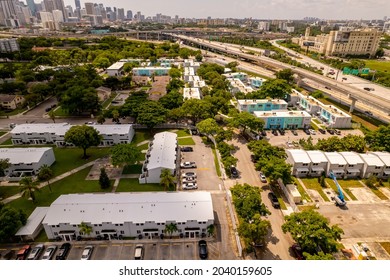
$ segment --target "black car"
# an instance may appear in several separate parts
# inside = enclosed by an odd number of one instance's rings
[[[56,257],[56,260],[65,260],[70,250],[71,246],[71,244],[69,243],[64,243],[64,245],[63,243],[59,249],[58,253]]]
[[[285,133],[284,129],[279,129],[279,133],[282,135],[285,135]]]
[[[332,135],[336,134],[335,133],[333,129],[327,129],[327,132]]]
[[[268,199],[269,198],[271,202],[273,207],[276,208],[280,208],[280,204],[277,197],[274,193],[270,192],[268,195]]]
[[[202,259],[207,259],[208,255],[207,242],[205,240],[201,240],[198,242],[199,252],[199,257]]]
[[[307,135],[311,135],[310,131],[307,129],[304,130],[304,131]]]
[[[303,256],[303,252],[301,248],[298,244],[293,244],[291,248],[292,251],[295,256],[296,259],[299,260],[303,260],[306,258]]]
[[[251,154],[250,158],[251,156],[251,161],[254,163],[258,162],[257,161],[257,159],[255,155]]]
[[[371,91],[371,88],[366,87],[362,88],[367,91]]]
[[[275,136],[278,136],[278,134],[277,130],[272,130],[272,134]]]
[[[239,176],[237,168],[235,166],[231,166],[230,169],[231,177],[234,178],[238,178]]]
[[[317,130],[322,134],[326,134],[326,131],[325,130],[320,128],[320,129]]]
[[[261,136],[266,137],[264,136],[268,136],[267,135],[266,131],[262,130],[264,131],[261,131]]]
[[[183,152],[193,152],[193,148],[191,147],[182,147],[181,150]]]
[[[296,130],[291,130],[292,134],[295,136],[299,135],[298,134]]]

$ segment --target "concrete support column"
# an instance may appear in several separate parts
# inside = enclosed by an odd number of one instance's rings
[[[352,113],[354,110],[356,102],[356,99],[352,99],[351,102],[351,104],[349,112]]]

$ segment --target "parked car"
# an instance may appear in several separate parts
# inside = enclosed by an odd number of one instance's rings
[[[266,137],[264,136],[268,136],[267,135],[266,131],[262,130],[264,131],[261,131],[261,136]]]
[[[196,182],[196,177],[186,177],[184,178],[183,178],[182,182],[183,184],[186,183]]]
[[[312,135],[316,135],[316,131],[312,129],[309,129],[310,134]]]
[[[39,244],[37,245],[32,249],[27,258],[27,260],[34,260],[38,259],[40,254],[44,249],[44,245],[43,244]]]
[[[267,180],[265,175],[261,172],[260,173],[260,178],[261,182],[266,183],[267,183]]]
[[[291,130],[292,134],[295,136],[299,135],[298,134],[296,130]]]
[[[25,260],[27,257],[31,249],[31,246],[30,245],[26,245],[22,247],[18,252],[16,258],[16,260]]]
[[[332,135],[336,134],[335,133],[333,129],[327,129],[327,132]]]
[[[51,107],[47,107],[45,110],[45,112],[50,112],[52,108]]]
[[[63,243],[59,249],[58,253],[56,257],[57,260],[65,260],[70,250],[71,246],[71,244],[69,243]]]
[[[195,172],[184,172],[186,173],[182,173],[182,178],[192,177],[196,178],[197,176]]]
[[[285,135],[285,130],[283,129],[279,129],[279,133],[282,135]]]
[[[89,260],[91,257],[94,247],[91,245],[86,245],[82,253],[81,260]]]
[[[334,129],[334,133],[337,135],[341,135],[341,131],[337,129]]]
[[[258,162],[257,161],[257,159],[255,155],[251,154],[250,158],[251,156],[251,161],[254,163]]]
[[[293,244],[291,247],[291,249],[296,259],[300,260],[304,260],[305,259],[303,255],[303,252],[301,248],[298,244]]]
[[[195,168],[197,167],[195,162],[185,162],[181,163],[180,167],[184,169],[187,168]]]
[[[324,129],[320,128],[318,131],[322,134],[326,134],[326,131]]]
[[[371,88],[366,87],[362,88],[367,91],[371,91]]]
[[[365,114],[371,116],[373,116],[373,113],[370,111],[364,111]]]
[[[325,86],[325,89],[331,90],[331,88],[327,86]]]
[[[269,198],[271,202],[273,207],[276,208],[280,208],[280,204],[276,195],[272,192],[271,191],[268,195],[268,199]]]
[[[207,259],[208,255],[207,242],[204,240],[200,240],[198,243],[199,251],[199,255],[200,259]]]
[[[42,260],[51,260],[57,248],[57,246],[56,245],[52,245],[48,247],[47,248],[44,252],[42,258]]]
[[[275,136],[278,136],[278,134],[277,130],[272,130],[272,134]]]
[[[237,168],[235,166],[231,166],[230,169],[231,177],[234,178],[238,178],[239,176],[239,174]]]
[[[193,148],[191,147],[181,147],[181,151],[184,152],[193,152]]]
[[[142,244],[138,244],[137,246],[136,244],[134,255],[134,259],[137,260],[142,260],[144,257],[144,246]]]
[[[304,131],[307,135],[311,135],[310,131],[307,129],[304,130]]]
[[[185,183],[182,185],[182,189],[185,190],[191,190],[196,189],[198,188],[196,183],[192,182],[188,183]]]

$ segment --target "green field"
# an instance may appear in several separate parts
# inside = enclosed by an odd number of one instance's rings
[[[390,72],[390,62],[388,61],[369,60],[368,60],[364,60],[365,63],[367,68],[370,68],[371,70],[375,70],[383,72]]]
[[[116,190],[116,192],[149,192],[164,191],[164,187],[158,184],[139,184],[139,183],[138,179],[121,179],[118,186]]]
[[[185,138],[178,138],[178,144],[181,145],[195,145],[195,143],[193,139],[191,138],[193,137],[187,137]]]

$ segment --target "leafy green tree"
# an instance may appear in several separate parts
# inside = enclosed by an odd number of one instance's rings
[[[104,167],[100,169],[99,184],[102,189],[108,189],[111,185],[110,179],[109,178]]]
[[[291,91],[291,87],[285,80],[277,79],[271,79],[266,81],[265,81],[260,89],[260,92],[269,97],[273,99],[278,99],[276,98],[284,99],[286,95],[290,93]]]
[[[313,91],[310,95],[314,98],[319,99],[324,98],[324,96],[323,92],[319,90],[317,90]]]
[[[238,230],[239,235],[244,241],[247,247],[252,246],[254,247],[263,245],[266,237],[268,233],[269,229],[271,229],[271,225],[270,221],[262,219],[260,214],[255,214],[250,221],[241,220],[239,225]]]
[[[172,91],[160,98],[158,102],[166,109],[170,109],[169,110],[181,107],[184,101],[183,100],[183,96],[180,92],[176,91]]]
[[[35,181],[30,177],[23,177],[19,182],[19,187],[22,197],[25,197],[32,200],[35,204],[36,200],[35,192],[39,192],[40,190],[38,187],[38,183]]]
[[[101,114],[97,116],[97,123],[100,124],[104,124],[106,120],[105,119],[104,115],[102,114]]]
[[[333,260],[335,259],[332,254],[327,253],[326,255],[325,253],[320,251],[318,254],[314,254],[312,255],[308,253],[304,252],[303,255],[304,256],[306,260]]]
[[[40,84],[35,84],[30,87],[29,91],[34,94],[40,97],[40,100],[43,100],[48,96],[52,94],[52,89],[50,85],[43,83],[38,83]]]
[[[9,168],[10,165],[9,160],[8,158],[4,159],[0,159],[0,177],[6,176],[5,175],[5,169]]]
[[[208,236],[214,236],[215,232],[215,228],[214,224],[212,224],[208,226],[207,229]]]
[[[174,177],[169,169],[162,169],[160,177],[160,184],[164,186],[164,191],[168,191],[172,185],[174,190],[175,188],[175,177]]]
[[[148,129],[152,130],[156,125],[160,124],[165,122],[166,118],[167,110],[159,103],[155,101],[147,101],[140,105],[140,111],[138,114],[137,122],[140,124],[146,125]]]
[[[142,153],[141,153],[140,149],[132,144],[118,144],[111,148],[111,156],[112,164],[115,166],[128,165],[132,165],[137,163]]]
[[[197,62],[201,62],[203,60],[203,56],[199,53],[195,56],[195,58]]]
[[[50,181],[53,178],[54,174],[52,170],[49,165],[44,164],[39,170],[38,175],[37,177],[39,181],[46,181],[48,185],[50,192],[52,191]]]
[[[60,104],[63,109],[67,111],[71,114],[80,114],[83,112],[89,112],[92,114],[100,111],[101,107],[96,90],[91,87],[84,87],[80,85],[74,85],[67,90],[63,93],[60,99]]]
[[[330,226],[327,219],[319,213],[311,209],[296,213],[293,213],[285,217],[285,223],[281,226],[284,233],[289,232],[294,240],[300,245],[303,251],[313,255],[318,254],[319,250],[325,253],[325,254],[337,252],[339,247],[338,241],[341,240],[341,235],[343,234],[343,230],[337,225]]]
[[[182,72],[177,68],[172,67],[168,72],[168,74],[172,79],[176,79],[181,78],[182,74]]]
[[[184,103],[181,108],[182,108],[183,113],[192,120],[195,124],[199,121],[207,118],[212,117],[212,108],[211,104],[203,100],[197,99],[189,99],[184,102]]]
[[[247,128],[250,128],[249,129],[257,132],[262,130],[264,126],[264,122],[250,113],[245,111],[244,111],[235,115],[230,119],[229,120],[229,124],[234,127],[238,128],[242,128],[241,135],[245,134]]]
[[[109,59],[105,57],[101,56],[97,57],[93,62],[93,65],[98,68],[105,69],[109,67],[110,65],[111,64]]]
[[[383,151],[390,152],[390,136],[389,138],[390,132],[390,125],[385,126],[381,125],[377,130],[368,132],[365,137],[365,141],[369,146],[370,150],[377,151]]]
[[[54,124],[55,122],[56,116],[54,110],[50,110],[48,113],[49,118],[53,121]]]
[[[280,178],[286,184],[291,182],[292,181],[291,170],[291,165],[287,164],[284,158],[282,158],[272,157],[271,159],[267,160],[259,159],[257,163],[256,164],[260,166],[265,176],[269,177],[270,181],[271,184],[276,185],[278,179]]]
[[[122,115],[127,116],[134,117],[136,120],[140,111],[140,107],[143,103],[147,101],[148,96],[146,92],[144,91],[138,91],[133,93],[126,99],[126,100],[124,105],[123,105],[121,109]]]
[[[280,79],[285,81],[289,84],[292,84],[294,82],[294,78],[293,76],[294,74],[292,70],[288,68],[284,69],[279,71],[275,74],[277,79]]]
[[[266,161],[274,157],[281,158],[287,158],[287,156],[284,150],[284,149],[274,146],[270,144],[265,140],[261,140],[257,141],[252,141],[248,143],[248,147],[256,157],[260,159],[264,159],[264,161]]]
[[[169,234],[170,236],[171,239],[172,237],[172,235],[173,233],[178,231],[177,225],[173,223],[169,223],[171,224],[166,224],[165,228],[165,232]]]
[[[167,119],[173,121],[177,123],[184,118],[184,114],[185,115],[181,107],[173,109],[172,109],[168,111],[167,115]]]
[[[13,238],[15,234],[19,229],[22,226],[26,224],[27,218],[26,214],[20,209],[16,209],[9,206],[4,206],[4,205],[0,203],[0,242],[8,242]]]
[[[93,229],[91,226],[84,222],[80,222],[82,223],[78,226],[80,230],[79,231],[80,235],[84,235],[88,236],[92,233]]]
[[[90,147],[93,146],[97,146],[101,143],[102,137],[96,129],[90,126],[84,125],[75,125],[77,126],[72,126],[66,133],[64,139],[65,142],[70,143],[74,145],[83,149],[83,158],[87,158],[86,150]]]
[[[199,122],[196,126],[198,130],[200,133],[209,135],[213,136],[222,130],[222,129],[213,118],[209,118]]]

